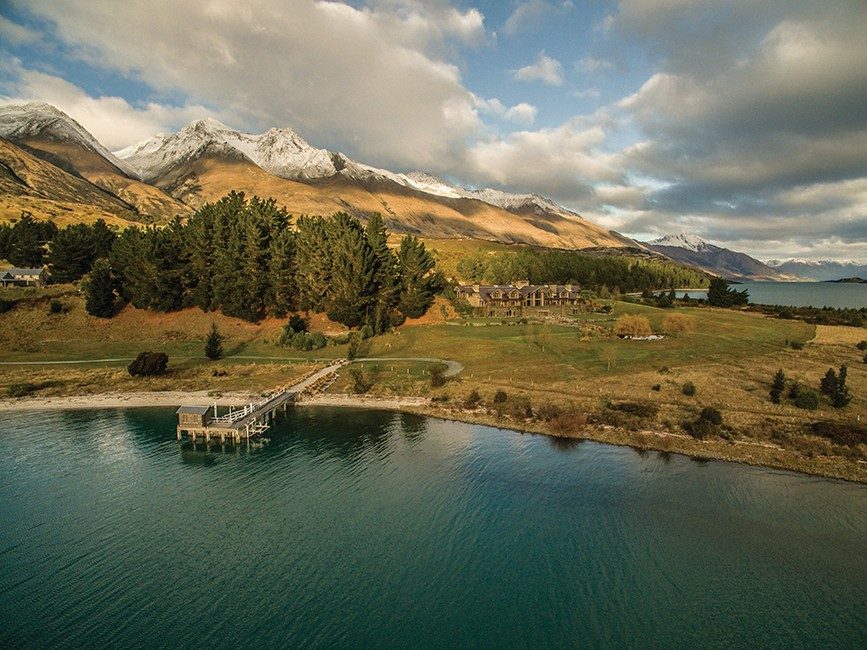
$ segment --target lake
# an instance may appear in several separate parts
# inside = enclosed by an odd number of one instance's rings
[[[738,284],[732,284],[733,288],[738,290],[749,289],[750,303],[759,304],[806,307],[861,308],[867,307],[867,284],[811,282],[761,282],[745,281]],[[707,291],[689,291],[690,298],[706,298]],[[678,291],[677,296],[681,298],[684,292]]]
[[[392,412],[303,407],[292,411],[262,448],[181,445],[174,438],[175,415],[169,408],[3,414],[0,437],[0,647],[516,647],[865,647],[867,643],[867,486],[739,465],[583,442],[572,442]]]

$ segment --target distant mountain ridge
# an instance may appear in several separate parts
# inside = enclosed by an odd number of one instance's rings
[[[769,266],[783,273],[795,275],[807,279],[819,281],[837,280],[847,278],[856,277],[867,278],[867,265],[854,261],[814,260],[793,259],[785,260],[773,260],[766,261]]]
[[[721,247],[706,241],[695,235],[682,233],[666,235],[645,244],[650,249],[679,262],[700,268],[713,274],[732,280],[748,279],[754,280],[793,281],[799,279],[795,276],[773,268],[746,254]]]
[[[422,172],[396,173],[360,163],[343,154],[313,147],[292,129],[273,129],[261,134],[243,134],[211,118],[193,121],[175,133],[158,135],[112,154],[79,124],[49,104],[35,103],[0,107],[0,138],[6,138],[10,146],[0,151],[0,166],[18,155],[16,147],[92,184],[117,201],[116,216],[121,219],[149,222],[164,222],[176,215],[186,216],[202,205],[235,190],[272,198],[294,214],[329,214],[343,210],[364,219],[373,212],[381,213],[389,229],[428,237],[477,239],[571,249],[635,247],[636,242],[583,219],[580,215],[536,194],[512,194],[492,189],[468,190]],[[0,197],[0,217],[18,216],[24,196],[39,184],[43,195],[56,175],[41,167],[46,179],[14,187],[21,192]],[[92,213],[86,204],[90,191],[80,193],[79,208],[66,209],[65,219],[74,219],[76,209]]]

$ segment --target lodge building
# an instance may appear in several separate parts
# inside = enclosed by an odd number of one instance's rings
[[[585,302],[581,296],[579,287],[573,284],[559,285],[532,285],[526,280],[507,285],[461,285],[456,290],[457,295],[466,299],[478,315],[490,317],[510,317],[530,315],[538,316],[557,315],[575,315],[585,310]]]

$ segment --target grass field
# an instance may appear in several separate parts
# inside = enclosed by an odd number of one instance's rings
[[[699,442],[686,440],[681,425],[706,405],[721,409],[730,434],[737,440],[775,448],[784,447],[793,458],[766,463],[801,469],[805,458],[832,457],[863,474],[864,466],[851,464],[867,458],[865,446],[843,449],[804,433],[805,424],[818,420],[856,422],[867,417],[867,365],[853,343],[867,337],[867,329],[819,327],[792,320],[771,319],[751,313],[694,307],[666,310],[618,301],[611,314],[587,313],[566,323],[491,319],[457,319],[410,326],[364,342],[358,356],[448,358],[462,363],[466,370],[439,389],[429,385],[429,363],[390,361],[357,363],[373,395],[435,396],[442,409],[461,419],[496,418],[490,422],[521,428],[525,424],[507,411],[492,409],[494,392],[505,391],[510,404],[527,399],[536,409],[552,405],[630,430],[625,442],[638,444],[648,429],[669,436],[658,443],[685,450]],[[0,395],[14,384],[30,383],[36,396],[154,390],[263,391],[286,383],[310,369],[314,361],[347,356],[347,345],[331,346],[307,354],[276,345],[284,321],[273,319],[254,324],[190,308],[170,315],[127,308],[110,321],[85,314],[82,296],[68,286],[41,290],[4,290],[0,298],[20,300],[12,310],[0,315],[0,362],[88,360],[92,363],[69,365],[0,365]],[[832,409],[824,399],[816,412],[797,409],[788,401],[776,406],[768,398],[771,379],[778,367],[805,386],[816,388],[827,368],[847,364],[853,400],[847,409]],[[684,315],[694,323],[694,331],[648,341],[622,340],[611,335],[612,324],[623,314],[645,315],[658,331],[664,318],[675,311]],[[142,350],[163,351],[170,355],[170,374],[160,378],[134,379],[125,372],[126,362]],[[627,400],[653,405],[659,413],[650,419],[622,418],[608,410],[607,403]],[[203,343],[212,322],[224,333],[227,358],[213,363],[203,357]],[[473,389],[481,394],[483,410],[468,413],[460,406]],[[334,333],[342,329],[320,316],[312,320],[313,329]],[[350,392],[351,380],[345,371],[329,392]],[[716,457],[738,457],[738,449],[723,441]],[[66,313],[50,314],[51,299],[61,300]],[[696,386],[695,396],[686,396],[681,389],[689,381]],[[850,476],[842,469],[820,471],[826,475]],[[611,432],[592,435],[610,441]],[[123,359],[98,364],[97,359]]]

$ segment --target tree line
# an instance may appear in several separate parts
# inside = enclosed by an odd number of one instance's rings
[[[255,322],[267,316],[281,317],[294,310],[321,312],[350,327],[368,325],[375,333],[425,312],[445,282],[434,270],[434,257],[415,236],[405,236],[396,251],[388,247],[388,235],[380,215],[374,213],[365,224],[344,212],[328,217],[300,217],[293,225],[291,216],[272,199],[248,198],[242,193],[233,192],[217,202],[206,204],[184,223],[178,218],[162,228],[129,227],[118,234],[100,221],[90,226],[79,224],[61,229],[28,217],[0,230],[0,255],[21,266],[48,266],[49,282],[72,282],[90,274],[85,284],[88,311],[98,316],[111,317],[119,302],[128,302],[139,308],[168,312],[194,306]]]
[[[668,288],[700,288],[708,285],[708,277],[705,273],[668,261],[620,255],[597,256],[575,251],[523,249],[519,251],[488,254],[479,252],[468,255],[457,263],[457,271],[463,280],[473,283],[507,284],[519,279],[526,279],[535,284],[562,284],[573,283],[597,292],[604,287],[610,290],[616,289],[623,293]]]

